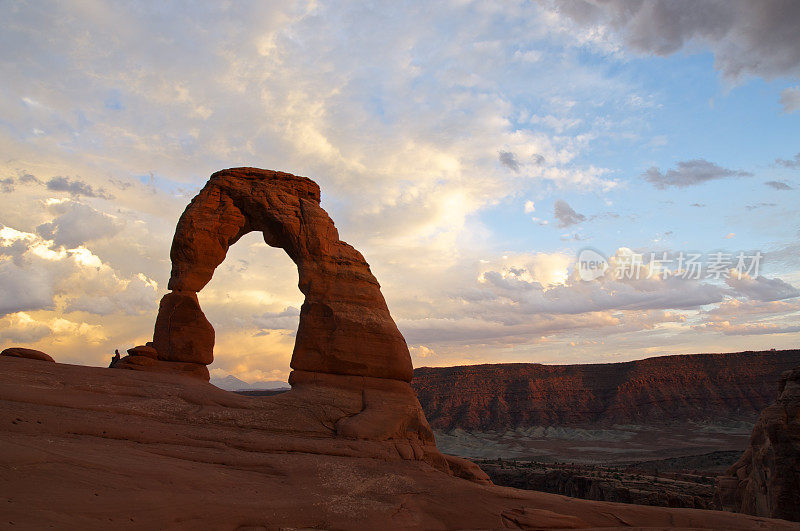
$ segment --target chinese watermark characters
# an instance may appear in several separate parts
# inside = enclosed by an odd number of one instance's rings
[[[587,248],[580,251],[577,262],[577,270],[581,280],[589,281],[606,276],[619,280],[664,279],[671,277],[689,280],[724,280],[732,277],[739,279],[746,277],[757,278],[763,257],[761,251],[730,253],[719,251],[706,254],[694,252],[653,252],[645,254],[630,252],[617,253],[610,260],[594,249]]]

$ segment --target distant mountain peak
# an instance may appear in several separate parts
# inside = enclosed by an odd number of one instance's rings
[[[257,390],[287,389],[290,387],[288,383],[283,381],[258,381],[249,383],[230,374],[223,377],[211,377],[210,383],[221,389],[230,391]]]

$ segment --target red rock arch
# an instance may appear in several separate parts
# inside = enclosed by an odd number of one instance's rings
[[[211,279],[216,267],[222,263],[230,246],[250,231],[261,231],[268,246],[283,248],[298,267],[300,290],[304,295],[291,365],[292,369],[309,372],[384,378],[411,381],[412,365],[407,346],[390,315],[378,283],[361,254],[351,246],[341,241],[332,220],[320,205],[320,189],[313,180],[281,172],[249,168],[234,168],[214,173],[204,187],[186,208],[179,220],[171,248],[172,271],[168,287],[171,291],[161,301],[155,327],[153,346],[159,360],[208,365],[213,361],[214,332],[199,306],[197,294]]]

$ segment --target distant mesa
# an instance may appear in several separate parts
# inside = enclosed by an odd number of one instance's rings
[[[43,361],[54,362],[55,360],[49,355],[41,351],[27,348],[17,347],[11,347],[13,348],[8,348],[0,352],[0,356],[4,356],[30,359]]]
[[[791,520],[800,522],[800,365],[782,375],[778,388],[778,397],[776,402],[765,409],[759,417],[751,435],[750,445],[740,459],[728,470],[726,475],[718,478],[717,489],[715,496],[718,507],[722,509],[754,515]]]
[[[667,424],[726,419],[751,422],[774,400],[774,387],[783,372],[800,364],[800,350],[771,351],[663,356],[628,362],[572,365],[550,365],[519,363],[430,368],[416,368],[412,385],[433,428],[441,430],[503,431],[534,426],[604,426],[638,424]]]

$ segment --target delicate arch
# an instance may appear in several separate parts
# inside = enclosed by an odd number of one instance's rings
[[[172,270],[168,288],[172,291],[162,299],[155,328],[153,345],[160,360],[207,364],[213,361],[214,331],[201,311],[196,295],[211,279],[215,269],[223,261],[230,246],[250,231],[261,231],[268,246],[283,248],[298,267],[300,290],[304,295],[291,365],[295,370],[411,381],[412,367],[407,345],[390,315],[378,283],[361,254],[351,246],[341,241],[332,220],[320,205],[320,189],[313,180],[281,172],[249,168],[234,168],[214,173],[180,217],[171,248]]]

